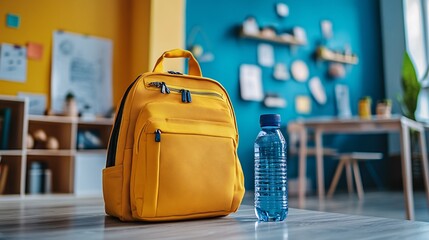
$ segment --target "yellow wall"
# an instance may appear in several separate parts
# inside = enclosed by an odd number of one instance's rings
[[[185,0],[0,0],[0,42],[24,45],[29,41],[43,44],[44,48],[43,58],[39,60],[28,60],[27,73],[27,81],[23,83],[17,83],[0,80],[0,94],[15,95],[20,92],[44,93],[49,101],[50,95],[50,82],[52,34],[57,29],[108,38],[113,41],[113,66],[112,73],[114,106],[116,106],[125,90],[137,75],[151,70],[158,57],[165,51],[169,49],[185,47],[184,40],[184,23]],[[21,18],[21,25],[19,29],[7,28],[5,22],[6,13],[18,14]],[[169,60],[166,64],[166,69],[179,71],[183,72],[183,61]]]
[[[131,1],[125,0],[6,0],[0,0],[0,42],[5,42],[22,45],[30,41],[43,44],[44,48],[43,58],[39,60],[28,60],[27,79],[26,83],[16,83],[0,80],[0,94],[14,95],[20,91],[46,94],[48,100],[50,95],[50,76],[52,37],[53,31],[60,29],[67,31],[92,35],[111,39],[113,43],[113,67],[112,71],[113,91],[113,97],[115,105],[128,85],[133,79],[129,69],[131,59],[129,55],[130,49],[130,27],[131,17],[129,13]],[[21,24],[19,29],[8,28],[5,23],[6,13],[18,14],[21,18]]]
[[[131,73],[134,78],[143,73],[150,71],[149,60],[149,42],[151,14],[150,11],[151,1],[133,0],[131,2],[131,17],[132,15],[131,24],[131,51],[130,55],[132,60],[131,63]]]
[[[185,47],[184,41],[185,23],[184,11],[185,11],[185,0],[152,0],[151,9],[150,38],[150,50],[149,59],[150,69],[152,69],[157,59],[166,50]],[[165,61],[164,68],[166,70],[173,70],[183,72],[183,61],[180,59],[170,59]]]

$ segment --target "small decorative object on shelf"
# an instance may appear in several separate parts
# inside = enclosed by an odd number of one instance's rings
[[[47,137],[47,135],[45,131],[41,129],[39,129],[33,132],[34,142],[34,148],[37,149],[44,149],[46,145]]]
[[[102,141],[100,137],[100,133],[96,130],[85,130],[83,131],[78,131],[77,140],[77,148],[80,149],[101,149],[102,147]]]
[[[74,93],[69,92],[66,96],[65,100],[64,109],[64,115],[68,116],[72,116],[74,117],[78,116],[78,110],[77,103],[73,94]]]
[[[83,112],[81,114],[81,119],[84,120],[88,121],[92,121],[96,120],[96,116],[91,109],[92,108],[88,105],[85,105],[84,108]]]
[[[349,53],[344,53],[336,52],[323,46],[321,46],[317,48],[316,53],[317,58],[323,60],[336,62],[348,64],[357,64],[358,62],[358,58],[355,54]]]
[[[342,63],[334,62],[332,63],[330,63],[328,73],[330,77],[335,78],[341,78],[345,77],[346,73],[346,71],[344,65]]]
[[[26,141],[27,141],[26,143],[27,149],[31,149],[33,148],[35,143],[34,139],[31,134],[27,134],[27,138]]]
[[[293,30],[293,35],[296,41],[300,42],[304,44],[308,43],[307,42],[307,37],[305,29],[304,29],[301,27],[294,27]]]
[[[266,38],[276,38],[277,35],[276,30],[273,26],[266,26],[261,29],[261,31],[260,36]]]
[[[47,166],[44,162],[33,161],[30,165],[30,167],[28,171],[27,186],[27,193],[32,194],[36,194],[51,193],[52,191],[52,172]]]
[[[383,99],[385,100],[378,101],[376,108],[376,113],[377,117],[382,118],[387,118],[391,117],[391,106],[392,104],[390,99]]]
[[[48,138],[46,144],[46,148],[50,150],[58,150],[59,148],[59,142],[57,138],[51,136],[49,137]]]
[[[372,100],[371,97],[367,96],[365,96],[359,100],[358,109],[359,117],[365,119],[370,119],[372,114],[371,111],[371,104]]]
[[[255,18],[253,17],[248,17],[243,23],[240,30],[240,37],[250,39],[258,40],[268,42],[281,44],[286,45],[306,45],[306,38],[304,29],[297,27],[294,28],[293,34],[289,33],[284,33],[277,35],[276,30],[273,26],[265,26],[260,30]]]
[[[242,30],[243,34],[250,35],[259,35],[259,27],[257,22],[255,18],[251,16],[250,16],[246,18],[242,25]]]

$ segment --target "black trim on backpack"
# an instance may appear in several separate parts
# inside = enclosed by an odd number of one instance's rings
[[[139,75],[127,89],[121,101],[120,107],[117,114],[110,139],[109,142],[107,156],[106,164],[106,168],[110,167],[115,166],[115,159],[117,147],[118,137],[121,123],[122,119],[123,110],[126,100],[128,94],[131,89],[140,77],[142,75]]]

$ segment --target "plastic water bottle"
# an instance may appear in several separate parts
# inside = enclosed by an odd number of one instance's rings
[[[282,221],[286,218],[288,211],[287,175],[286,148],[286,142],[280,130],[281,117],[277,114],[266,114],[260,116],[260,125],[262,129],[255,140],[254,148],[255,170],[255,211],[256,215],[260,221]]]

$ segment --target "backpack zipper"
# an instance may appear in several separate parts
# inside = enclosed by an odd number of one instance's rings
[[[155,134],[155,142],[161,142],[161,130],[160,129],[156,129]]]
[[[187,103],[193,102],[192,101],[192,94],[206,96],[211,96],[223,99],[223,96],[220,94],[215,92],[211,92],[182,89],[177,88],[173,87],[168,87],[165,82],[151,82],[147,85],[150,87],[154,87],[159,88],[161,93],[166,94],[170,94],[168,93],[173,92],[181,94],[182,102]]]

